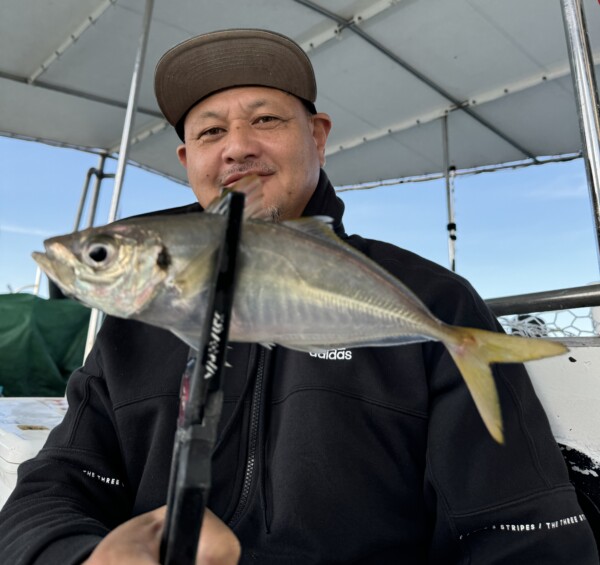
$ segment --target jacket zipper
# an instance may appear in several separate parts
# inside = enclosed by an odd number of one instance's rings
[[[251,404],[250,421],[248,444],[248,451],[243,482],[242,489],[238,503],[232,517],[228,523],[231,526],[235,525],[244,511],[248,502],[252,485],[257,471],[258,455],[258,441],[260,425],[260,417],[261,401],[263,390],[264,371],[265,361],[265,351],[262,347],[260,351],[255,382]]]

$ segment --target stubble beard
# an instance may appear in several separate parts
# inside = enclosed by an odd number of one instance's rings
[[[279,206],[269,206],[265,208],[264,213],[266,219],[276,223],[279,223],[281,219],[281,210]]]

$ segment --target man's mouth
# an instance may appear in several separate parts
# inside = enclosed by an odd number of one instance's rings
[[[238,181],[246,176],[248,176],[253,173],[245,173],[241,174],[236,174],[230,175],[225,178],[225,182],[223,184],[223,188],[230,188]]]
[[[222,188],[226,189],[230,189],[237,182],[241,179],[248,176],[255,175],[253,176],[264,177],[269,176],[274,174],[276,172],[272,169],[268,168],[261,168],[259,169],[250,169],[242,171],[235,172],[230,174],[224,175],[222,184]]]

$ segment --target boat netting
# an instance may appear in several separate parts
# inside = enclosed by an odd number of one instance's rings
[[[502,316],[498,318],[501,324],[507,333],[532,337],[551,337],[556,338],[579,337],[590,337],[600,335],[600,307],[558,310],[546,312]]]

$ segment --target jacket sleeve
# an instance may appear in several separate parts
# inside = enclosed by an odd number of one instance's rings
[[[505,445],[499,445],[488,434],[459,373],[444,347],[435,342],[424,346],[429,366],[430,418],[424,489],[431,520],[431,563],[498,565],[511,565],[515,563],[543,563],[547,565],[571,563],[586,565],[598,564],[598,555],[592,532],[578,503],[574,489],[569,480],[565,463],[551,432],[547,418],[523,366],[515,364],[495,365],[493,371],[500,398],[505,434]],[[496,320],[467,282],[450,280],[431,306],[444,321],[458,325],[498,329]]]
[[[131,510],[131,495],[120,456],[121,452],[109,396],[103,378],[99,350],[97,346],[89,356],[84,366],[71,376],[67,389],[69,408],[62,423],[52,431],[45,446],[35,458],[19,466],[17,486],[0,513],[0,563],[23,565],[56,563],[75,564],[84,560],[107,532],[129,517]]]

